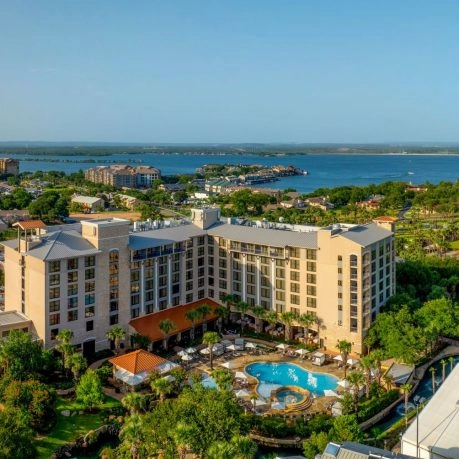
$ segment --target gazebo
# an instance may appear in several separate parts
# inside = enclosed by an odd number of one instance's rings
[[[177,364],[144,350],[137,350],[132,352],[109,359],[109,362],[113,364],[113,374],[115,379],[120,381],[130,388],[130,390],[134,390],[140,385],[146,382],[148,375],[151,371],[155,370],[162,374],[166,374],[172,369],[178,366]]]

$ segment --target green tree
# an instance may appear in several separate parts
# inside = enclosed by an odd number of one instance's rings
[[[62,359],[64,369],[69,357],[74,351],[71,341],[73,337],[73,331],[66,329],[61,329],[56,336],[56,340],[60,342],[55,346],[56,350],[62,354]]]
[[[266,315],[267,311],[264,307],[258,305],[250,307],[250,311],[255,319],[255,330],[258,334],[259,333],[263,331],[263,320]]]
[[[337,442],[343,442],[348,441],[359,442],[363,439],[363,435],[361,429],[360,429],[355,415],[343,415],[335,418],[334,420],[332,429],[330,431],[330,440]]]
[[[400,388],[402,389],[404,396],[405,416],[405,425],[408,426],[408,406],[409,394],[413,386],[410,384],[407,383],[402,385],[401,386]]]
[[[192,426],[187,425],[185,422],[179,422],[172,431],[171,434],[175,442],[176,447],[176,451],[179,459],[186,459],[187,453],[190,449],[190,445],[192,444],[192,440],[194,436],[199,435],[199,431],[198,431]]]
[[[227,309],[223,306],[219,306],[213,311],[216,313],[217,317],[216,325],[219,332],[221,335],[222,331],[223,321],[227,321],[225,320],[227,319],[229,314]]]
[[[431,372],[432,382],[432,390],[435,395],[436,389],[436,384],[435,377],[436,371],[435,367],[430,367],[429,370],[430,374]]]
[[[212,312],[212,308],[207,304],[205,303],[201,305],[196,309],[199,311],[200,315],[200,317],[203,321],[203,330],[206,330],[207,322],[207,318]]]
[[[265,317],[265,319],[270,325],[270,330],[271,339],[273,339],[273,335],[275,330],[275,326],[277,323],[279,319],[278,318],[278,314],[274,311],[268,311]]]
[[[217,368],[212,371],[212,376],[216,382],[217,386],[219,390],[231,390],[234,381],[234,377],[231,371],[229,371],[223,368]]]
[[[11,458],[24,459],[35,458],[37,454],[33,441],[34,434],[30,426],[29,417],[26,412],[16,408],[6,408],[0,411],[0,457],[5,458]]]
[[[92,369],[88,369],[85,374],[82,375],[78,384],[76,387],[76,397],[77,401],[81,403],[85,408],[91,410],[96,407],[102,403],[104,398],[103,394],[102,387],[100,380],[97,374]]]
[[[303,452],[307,459],[315,459],[317,454],[322,454],[326,447],[329,441],[329,437],[328,433],[321,431],[323,432],[313,432],[308,440],[303,441]]]
[[[132,415],[140,412],[144,405],[145,399],[143,395],[138,392],[129,392],[125,394],[121,400],[123,407],[130,411],[131,416]]]
[[[339,340],[336,347],[340,352],[340,353],[344,367],[344,378],[346,378],[347,368],[347,363],[348,357],[352,349],[352,343],[346,340]]]
[[[127,419],[120,432],[120,438],[123,442],[120,448],[120,452],[125,452],[128,454],[123,457],[134,459],[140,459],[146,457],[145,453],[145,449],[147,442],[146,440],[143,419],[140,415],[134,414]]]
[[[364,383],[365,379],[363,374],[359,371],[352,371],[346,376],[346,380],[350,383],[352,390],[354,405],[354,411],[358,410],[357,409],[359,394],[360,386]]]
[[[159,327],[164,336],[163,345],[165,350],[167,351],[168,347],[168,341],[170,334],[170,332],[176,328],[174,323],[172,320],[168,319],[164,319],[159,322]]]
[[[241,332],[240,333],[242,337],[243,335],[244,328],[246,321],[245,323],[244,317],[246,313],[247,313],[250,307],[247,302],[243,301],[239,301],[235,306],[236,310],[240,313],[240,327]]]
[[[218,343],[220,342],[220,336],[215,332],[210,331],[204,333],[202,342],[208,346],[209,352],[210,363],[211,371],[213,368],[213,346]]]
[[[151,387],[153,391],[159,398],[160,402],[164,402],[166,395],[170,394],[173,390],[173,386],[170,381],[167,380],[161,377],[156,379],[151,383]]]
[[[76,353],[70,354],[66,362],[66,366],[72,371],[75,383],[77,383],[79,376],[82,371],[86,370],[87,366],[87,362],[84,356],[80,353]]]
[[[312,324],[314,324],[314,320],[315,318],[313,314],[309,313],[305,313],[301,315],[297,318],[297,322],[303,327],[303,335],[305,339],[307,339],[309,334],[309,329]]]
[[[120,343],[124,338],[125,340],[125,331],[122,327],[118,326],[116,326],[107,331],[106,335],[107,339],[108,339],[113,342],[116,354],[119,354],[120,344]]]
[[[189,321],[191,322],[190,336],[191,340],[195,340],[195,331],[196,323],[201,319],[201,315],[200,311],[196,308],[195,309],[191,309],[185,312],[185,318]]]
[[[442,384],[445,381],[446,377],[446,371],[447,361],[446,359],[442,359],[441,361],[442,369]]]

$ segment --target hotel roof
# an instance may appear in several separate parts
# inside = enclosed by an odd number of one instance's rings
[[[40,220],[29,220],[27,221],[21,221],[17,222],[12,225],[14,227],[18,227],[23,230],[29,229],[44,228],[46,227],[45,223],[44,223]]]
[[[339,235],[356,243],[362,246],[367,246],[373,243],[388,237],[392,234],[392,232],[380,226],[375,223],[369,223],[371,224],[354,226],[346,231],[340,232]]]
[[[278,229],[263,228],[246,226],[229,224],[221,224],[213,227],[208,230],[208,234],[223,237],[227,239],[248,243],[281,247],[290,246],[298,247],[317,248],[317,231],[311,231],[303,232]]]
[[[138,374],[147,371],[151,371],[168,360],[144,350],[138,350],[109,359],[109,362],[119,368],[121,368],[133,374]]]
[[[3,326],[19,324],[26,324],[30,322],[31,322],[31,320],[21,313],[16,311],[1,311],[0,314],[0,326]]]

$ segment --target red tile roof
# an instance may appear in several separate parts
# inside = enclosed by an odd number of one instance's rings
[[[132,352],[109,359],[109,362],[116,366],[116,367],[124,369],[133,374],[141,373],[145,371],[150,372],[159,365],[163,363],[167,362],[167,360],[154,354],[148,352],[144,350],[139,350]]]
[[[27,221],[20,221],[13,224],[12,226],[16,226],[24,230],[29,229],[44,228],[46,227],[45,223],[40,220],[29,220]]]
[[[175,329],[170,333],[175,334],[185,331],[191,328],[191,322],[186,319],[185,315],[187,311],[194,309],[204,304],[208,304],[213,311],[215,309],[221,305],[210,299],[203,299],[186,305],[172,307],[164,310],[131,320],[129,324],[131,326],[140,334],[147,337],[152,341],[157,341],[163,339],[164,336],[159,327],[160,320],[169,319],[175,324]],[[211,313],[206,318],[206,320],[212,320],[217,317],[215,313]],[[204,320],[197,320],[196,325],[201,324]]]

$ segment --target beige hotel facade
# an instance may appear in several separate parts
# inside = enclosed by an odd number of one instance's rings
[[[175,316],[192,303],[209,300],[214,306],[230,293],[252,306],[258,305],[277,312],[312,313],[320,320],[320,346],[332,349],[341,338],[353,342],[353,352],[363,353],[363,338],[381,307],[395,291],[395,263],[393,221],[389,217],[363,225],[338,224],[323,228],[238,220],[220,219],[218,208],[193,209],[191,220],[135,223],[133,227],[128,220],[111,218],[87,220],[77,224],[46,228],[40,221],[17,223],[18,238],[3,242],[5,257],[5,310],[17,310],[33,322],[35,332],[49,348],[56,344],[55,336],[63,328],[74,331],[74,343],[88,353],[107,347],[106,331],[119,324],[131,335],[142,320],[154,324],[173,310]]]

